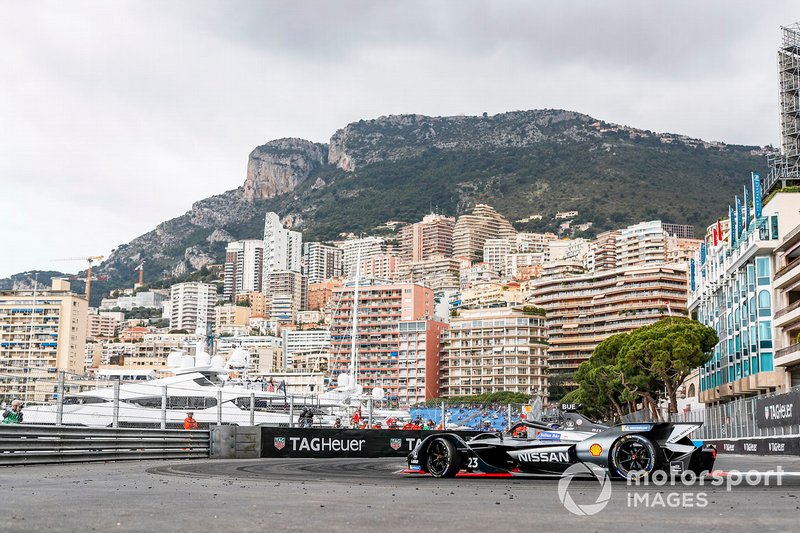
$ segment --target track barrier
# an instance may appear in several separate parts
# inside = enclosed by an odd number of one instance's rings
[[[175,430],[98,428],[25,425],[0,425],[0,466],[27,464],[58,463],[123,460],[209,458],[209,430]]]
[[[404,430],[319,429],[283,428],[261,427],[261,457],[311,458],[350,457],[370,458],[389,457],[406,457],[421,439],[442,431]],[[452,431],[465,437],[473,436],[478,432],[466,431]]]

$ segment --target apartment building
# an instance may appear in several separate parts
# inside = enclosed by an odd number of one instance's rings
[[[390,251],[384,239],[380,237],[366,237],[364,238],[347,240],[341,243],[341,247],[343,251],[343,275],[346,277],[354,277],[357,258],[364,261],[376,256],[387,255]]]
[[[581,363],[589,358],[597,344],[614,334],[626,332],[670,316],[687,316],[687,270],[685,265],[656,265],[651,267],[619,269],[573,275],[546,277],[530,282],[530,302],[547,311],[547,329],[549,341],[549,362],[551,374],[573,374]]]
[[[329,281],[316,283],[308,283],[308,310],[317,311],[321,311],[326,309],[333,293],[334,288],[342,286],[343,282],[340,280],[333,280]]]
[[[113,338],[117,333],[120,323],[120,321],[114,316],[110,316],[106,314],[97,314],[93,313],[87,315],[87,338]]]
[[[368,391],[374,387],[383,387],[388,400],[395,403],[400,401],[401,384],[399,379],[400,325],[405,322],[429,321],[434,315],[434,302],[433,291],[429,288],[414,284],[369,284],[358,288],[358,321],[356,346],[359,364],[358,381]],[[334,289],[331,331],[331,347],[330,370],[333,376],[350,371],[354,286],[349,285]],[[434,361],[439,355],[438,351],[428,351],[426,344],[425,361]],[[426,335],[435,335],[436,327],[426,328]]]
[[[436,256],[449,257],[453,256],[453,236],[456,219],[437,214],[430,214],[423,217],[421,222],[405,226],[399,231],[400,249],[400,258],[405,262],[413,262],[424,261]]]
[[[268,272],[265,276],[265,293],[267,297],[270,318],[282,322],[293,322],[298,312],[307,309],[308,303],[308,289],[307,278],[298,271],[280,270]]]
[[[472,261],[481,261],[484,245],[487,239],[516,239],[516,231],[509,221],[496,212],[492,207],[484,204],[476,204],[471,214],[458,217],[453,231],[453,257],[464,257]]]
[[[323,354],[326,366],[331,345],[331,332],[326,328],[301,330],[285,328],[282,333],[284,358],[283,363],[283,370],[287,370],[312,365],[311,360],[315,360],[321,365]]]
[[[399,351],[397,359],[398,373],[397,381],[398,385],[397,392],[399,404],[405,406],[412,405],[432,399],[441,397],[440,384],[440,364],[443,334],[447,329],[447,324],[434,320],[399,321],[398,328]]]
[[[224,266],[224,297],[230,299],[239,293],[258,292],[262,291],[264,265],[265,243],[261,240],[243,240],[229,243],[226,248],[226,258]]]
[[[251,315],[251,307],[233,304],[225,304],[214,307],[214,312],[215,318],[214,322],[215,326],[215,332],[220,333],[233,333],[239,331],[250,331],[248,326]]]
[[[515,249],[515,243],[508,239],[504,239],[500,238],[496,239],[488,239],[484,242],[483,251],[483,262],[490,264],[502,277],[507,276],[506,267],[506,259]]]
[[[34,400],[36,380],[53,378],[47,372],[64,371],[74,374],[84,373],[85,349],[87,326],[87,302],[85,298],[70,291],[70,283],[54,278],[49,289],[14,291],[0,291],[0,399],[9,402],[14,399],[20,399],[25,402]]]
[[[423,285],[437,291],[459,287],[460,270],[465,261],[446,257],[433,257],[426,260],[399,264],[394,273],[393,280],[400,282],[413,283]]]
[[[499,307],[486,309],[462,310],[457,318],[451,318],[450,327],[446,334],[440,368],[441,392],[442,397],[472,395],[504,391],[520,392],[547,401],[548,380],[547,375],[547,331],[544,317],[530,308],[518,307]]]
[[[264,273],[279,270],[285,270],[301,272],[302,236],[300,232],[288,230],[281,224],[279,216],[273,212],[268,212],[265,216],[264,243]]]
[[[392,279],[397,266],[397,256],[386,254],[381,254],[362,259],[361,263],[360,276],[363,278],[372,278],[386,280]]]
[[[800,224],[784,236],[774,251],[775,270],[773,285],[775,293],[775,308],[774,321],[775,333],[774,337],[776,349],[775,356],[775,367],[785,369],[783,389],[800,386]]]
[[[205,331],[209,324],[213,323],[214,315],[214,307],[217,301],[217,291],[215,285],[201,282],[186,282],[173,285],[170,290],[170,329],[174,330],[179,329],[184,330],[189,333],[194,333],[198,328]]]
[[[302,250],[303,250],[302,259],[302,272],[307,276],[309,284],[321,283],[332,278],[337,278],[343,276],[343,250],[335,246],[318,242],[303,243]]]

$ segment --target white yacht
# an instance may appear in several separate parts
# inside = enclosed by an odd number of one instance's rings
[[[226,364],[221,356],[210,357],[198,343],[195,358],[175,351],[168,357],[168,366],[175,376],[120,384],[118,409],[115,410],[115,387],[107,387],[89,390],[65,396],[62,411],[62,424],[71,425],[108,427],[114,425],[115,411],[119,427],[159,427],[164,417],[167,427],[181,427],[187,412],[191,412],[202,428],[220,421],[224,424],[241,425],[289,426],[292,418],[297,426],[300,413],[308,407],[314,410],[314,427],[332,427],[338,417],[346,427],[353,413],[360,408],[364,419],[368,416],[369,397],[363,395],[361,390],[350,387],[345,377],[340,378],[339,387],[318,395],[287,395],[284,390],[270,391],[263,390],[260,383],[238,383],[227,378],[231,372],[246,365],[248,355],[245,350],[237,349]],[[24,410],[25,424],[57,424],[58,405],[27,405]],[[375,408],[372,419],[383,422],[387,418],[405,419],[409,416],[406,411]],[[251,400],[255,404],[251,413]]]

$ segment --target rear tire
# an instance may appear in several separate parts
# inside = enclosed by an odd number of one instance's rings
[[[648,477],[661,467],[661,457],[658,447],[649,439],[639,434],[630,434],[622,437],[613,444],[610,453],[610,462],[615,474],[625,479],[639,479]]]
[[[440,437],[432,440],[427,449],[426,454],[426,466],[427,470],[433,477],[442,478],[452,478],[461,470],[461,461],[460,454],[453,443],[448,439]]]

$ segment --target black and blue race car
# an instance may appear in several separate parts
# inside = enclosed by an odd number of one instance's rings
[[[576,412],[563,412],[558,423],[549,423],[538,421],[521,421],[505,434],[498,432],[488,432],[466,439],[454,433],[435,433],[423,439],[408,456],[407,474],[425,474],[440,478],[456,477],[549,477],[562,475],[566,469],[576,464],[585,464],[588,476],[594,467],[602,467],[611,477],[632,479],[649,476],[659,471],[676,476],[688,470],[698,475],[712,470],[717,450],[711,445],[692,441],[689,437],[702,423],[678,423],[666,422],[626,423],[610,426],[595,423]]]

